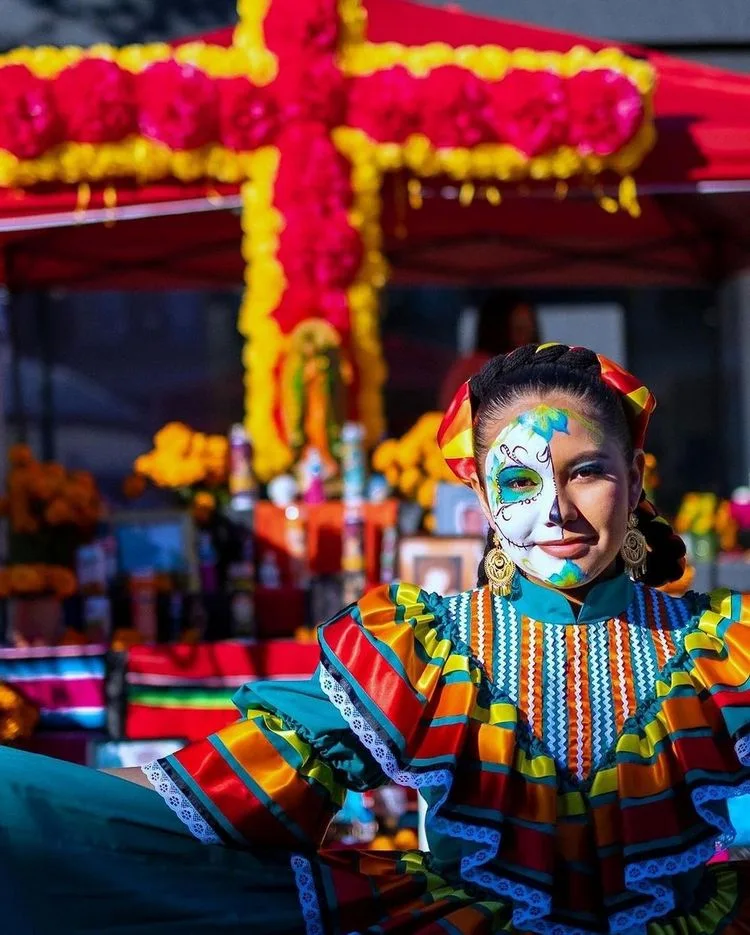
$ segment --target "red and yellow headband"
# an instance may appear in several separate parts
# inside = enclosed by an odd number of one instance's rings
[[[438,432],[438,443],[446,463],[461,482],[469,485],[478,475],[474,449],[474,417],[469,382],[460,388],[446,412]],[[656,406],[655,397],[641,381],[614,362],[602,355],[597,355],[600,364],[602,381],[617,392],[621,398],[630,429],[634,447],[642,450],[650,417]],[[544,343],[537,350],[552,345]]]

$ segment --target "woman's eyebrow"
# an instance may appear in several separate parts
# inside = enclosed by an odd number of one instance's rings
[[[597,461],[611,461],[611,456],[607,451],[602,449],[595,449],[583,452],[570,457],[564,461],[565,466],[569,467],[573,465],[579,465],[584,462]]]

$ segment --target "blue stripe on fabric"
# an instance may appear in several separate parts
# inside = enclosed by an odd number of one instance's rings
[[[544,626],[542,681],[542,735],[545,745],[559,764],[567,765],[569,732],[567,696],[569,692],[574,690],[574,686],[566,684],[566,657],[567,653],[566,628],[557,626]]]
[[[630,657],[634,678],[634,685],[636,700],[636,706],[640,704],[653,693],[653,681],[649,681],[646,669],[646,658],[648,638],[648,634],[641,626],[635,625],[627,616],[624,621],[628,634],[630,649]]]
[[[588,631],[588,659],[590,706],[592,725],[592,762],[597,765],[612,746],[615,740],[614,705],[608,659],[608,623],[589,624]]]
[[[709,830],[703,825],[691,829],[692,833],[684,833],[667,838],[659,838],[654,848],[654,840],[636,844],[624,845],[622,849],[625,856],[630,857],[648,853],[651,851],[677,847],[684,848],[693,844],[696,839],[709,838],[716,835],[716,829]]]
[[[10,682],[17,680],[40,681],[50,679],[71,678],[103,678],[105,674],[105,658],[99,657],[70,657],[12,660],[0,660],[0,678]]]
[[[533,880],[539,883],[547,885],[553,880],[553,874],[533,870],[525,866],[522,871],[523,878]],[[503,860],[497,860],[493,862],[493,867],[499,867],[512,874],[518,874],[520,868],[518,864]]]
[[[64,712],[49,710],[43,710],[40,715],[39,727],[59,729],[80,728],[94,730],[105,729],[107,720],[106,711],[104,709],[95,711],[77,712],[75,710]]]

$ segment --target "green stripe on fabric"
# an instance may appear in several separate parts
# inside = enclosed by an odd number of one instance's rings
[[[140,689],[138,690],[129,690],[127,696],[127,702],[153,707],[175,708],[190,707],[223,710],[231,710],[235,708],[230,697],[223,691],[190,691],[178,692],[171,690],[156,690]]]

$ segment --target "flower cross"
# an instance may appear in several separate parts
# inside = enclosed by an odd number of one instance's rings
[[[305,320],[320,318],[335,329],[355,374],[349,384],[349,414],[364,421],[370,443],[383,433],[381,389],[384,377],[378,330],[378,291],[386,281],[386,265],[381,253],[380,194],[384,173],[409,173],[413,205],[419,204],[419,179],[443,175],[461,184],[462,201],[470,201],[478,185],[497,203],[501,182],[590,177],[611,169],[623,176],[620,201],[634,213],[637,209],[629,176],[655,141],[650,102],[654,78],[650,65],[609,48],[595,53],[578,47],[564,54],[488,46],[455,48],[437,43],[416,47],[369,43],[362,0],[239,0],[239,22],[230,48],[195,42],[174,48],[164,45],[16,50],[0,58],[0,185],[24,189],[45,181],[89,187],[127,178],[146,183],[165,178],[241,185],[247,286],[238,323],[246,341],[248,425],[255,441],[258,474],[265,480],[288,468],[292,456],[281,415],[283,361],[290,334]]]

